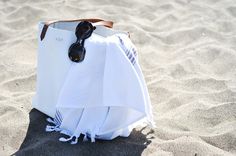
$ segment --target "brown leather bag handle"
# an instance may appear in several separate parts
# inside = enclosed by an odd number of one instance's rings
[[[93,23],[95,24],[93,25],[101,25],[105,26],[109,28],[112,28],[113,26],[113,22],[111,21],[105,21],[101,19],[76,19],[74,20],[58,20],[45,22],[45,23],[40,36],[41,41],[43,40],[46,34],[47,30],[49,26],[49,25],[59,22],[72,22],[83,21],[87,21]]]

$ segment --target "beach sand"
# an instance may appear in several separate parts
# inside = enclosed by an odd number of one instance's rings
[[[0,142],[0,156],[11,155],[51,155],[126,156],[172,156],[191,156],[236,155],[236,18],[236,4],[234,0],[168,0],[164,1],[158,0],[113,1],[103,0],[82,0],[78,1],[60,0],[41,1],[19,0],[0,0],[0,7]],[[149,90],[153,108],[153,113],[157,127],[153,129],[140,126],[134,129],[128,138],[119,137],[111,141],[103,141],[99,140],[94,143],[80,141],[76,146],[57,141],[61,134],[55,133],[48,133],[44,131],[46,124],[46,116],[31,107],[32,98],[35,93],[36,82],[37,42],[37,24],[40,20],[63,19],[92,18],[95,17],[115,21],[114,28],[129,31],[132,39],[138,50],[139,59]]]

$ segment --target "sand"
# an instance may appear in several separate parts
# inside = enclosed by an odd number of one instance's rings
[[[41,1],[19,0],[0,0],[0,7],[0,141],[0,156],[11,155],[51,155],[126,156],[163,156],[189,156],[236,155],[236,42],[236,4],[234,0],[168,0],[164,1],[158,0],[113,1],[103,0],[82,0],[78,1],[60,0]],[[138,50],[140,63],[148,86],[153,107],[153,111],[157,127],[153,129],[140,126],[134,129],[129,138],[118,138],[111,141],[103,141],[99,140],[95,143],[81,142],[74,146],[66,143],[62,143],[58,141],[60,134],[44,132],[46,116],[31,107],[32,98],[35,93],[37,52],[37,24],[40,20],[88,18],[97,17],[115,21],[114,28],[129,31],[132,39]]]

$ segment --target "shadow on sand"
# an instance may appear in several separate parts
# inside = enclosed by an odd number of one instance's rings
[[[58,141],[62,134],[55,132],[47,133],[44,131],[47,124],[46,120],[47,116],[34,109],[29,113],[30,123],[27,132],[26,136],[18,151],[12,155],[20,156],[27,155],[32,156],[37,155],[48,156],[52,156],[56,155],[61,156],[71,156],[75,155],[88,156],[140,156],[145,148],[151,143],[151,139],[147,139],[147,135],[154,132],[152,130],[146,134],[141,133],[145,128],[145,127],[138,131],[134,129],[128,138],[122,137],[118,137],[110,141],[98,140],[97,138],[95,143],[91,143],[90,141],[86,142],[82,142],[82,137],[79,138],[79,142],[75,145],[72,145],[68,143],[63,143]]]

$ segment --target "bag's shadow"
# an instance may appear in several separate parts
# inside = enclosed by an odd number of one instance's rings
[[[86,142],[82,142],[82,136],[76,145],[72,145],[69,143],[62,143],[57,140],[63,135],[55,131],[49,133],[45,132],[45,127],[48,123],[46,121],[47,116],[38,111],[34,109],[29,113],[30,123],[27,132],[26,136],[18,151],[12,155],[21,156],[19,155],[24,155],[34,156],[32,155],[52,156],[56,155],[61,156],[67,155],[71,156],[75,155],[90,156],[100,156],[98,155],[105,156],[137,156],[141,155],[143,151],[151,142],[151,140],[147,138],[147,135],[154,132],[151,130],[145,134],[141,133],[144,129],[144,128],[138,131],[134,129],[128,138],[122,137],[118,137],[114,139],[109,141],[101,140],[96,140],[95,144],[90,142],[91,141]]]

